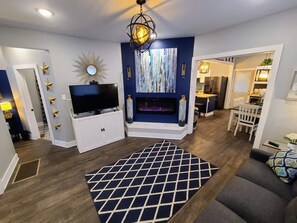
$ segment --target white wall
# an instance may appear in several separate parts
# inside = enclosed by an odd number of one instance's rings
[[[7,63],[5,59],[4,58],[3,51],[2,53],[2,48],[0,45],[0,70],[5,70],[7,66]]]
[[[266,58],[266,54],[255,54],[257,55],[253,55],[241,57],[236,57],[235,62],[235,69],[249,69],[251,68],[256,69],[257,66],[260,66],[261,62]],[[273,58],[273,54],[272,53],[270,58],[274,59]]]
[[[0,45],[4,46],[37,49],[43,49],[48,50],[50,59],[50,74],[54,82],[54,92],[57,98],[57,110],[59,110],[60,120],[62,127],[54,134],[55,140],[66,142],[70,142],[74,140],[74,135],[68,109],[65,101],[61,100],[61,95],[65,94],[69,98],[69,92],[68,85],[75,84],[82,84],[77,76],[78,75],[72,71],[76,69],[73,67],[74,61],[81,53],[93,52],[103,60],[107,68],[107,77],[103,83],[118,83],[119,89],[119,95],[120,107],[123,108],[124,104],[122,73],[121,59],[120,44],[89,39],[85,39],[34,31],[8,27],[0,26]],[[24,56],[22,61],[27,60]]]
[[[281,59],[277,76],[275,90],[268,117],[264,130],[262,141],[267,138],[282,140],[283,135],[290,132],[297,132],[297,112],[297,102],[290,102],[284,101],[290,87],[293,76],[292,75],[292,70],[297,67],[297,44],[296,40],[297,32],[296,26],[297,16],[297,8],[281,13],[269,16],[249,22],[227,28],[204,35],[195,37],[194,56],[199,56],[230,51],[280,44],[284,44],[283,54]]]
[[[0,108],[0,161],[0,195],[3,193],[10,178],[17,162],[18,160],[18,156],[17,156],[13,145],[11,139],[3,114],[3,113]]]

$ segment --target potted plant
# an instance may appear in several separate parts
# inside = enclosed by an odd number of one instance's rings
[[[297,151],[297,134],[295,133],[291,133],[286,135],[285,134],[284,138],[287,142],[288,140],[288,148],[292,149],[293,150]]]

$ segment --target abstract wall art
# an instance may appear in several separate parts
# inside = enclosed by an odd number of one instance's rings
[[[176,93],[176,82],[177,60],[177,48],[167,48],[165,49],[153,49],[149,51],[142,53],[135,51],[135,55],[136,87],[136,92],[141,93]]]

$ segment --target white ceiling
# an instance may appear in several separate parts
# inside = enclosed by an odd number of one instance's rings
[[[123,42],[129,41],[126,32],[126,27],[129,23],[132,16],[139,12],[139,7],[136,3],[136,0],[0,0],[0,24],[5,25],[68,35],[74,36],[91,38],[110,41]],[[156,24],[157,28],[158,38],[166,38],[190,36],[194,36],[247,21],[289,9],[297,6],[297,0],[148,0],[144,7],[144,12],[152,17]],[[47,19],[42,17],[36,12],[35,8],[46,8],[51,10],[55,15],[51,18]]]

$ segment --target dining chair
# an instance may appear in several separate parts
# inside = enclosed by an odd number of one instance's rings
[[[234,136],[236,136],[238,129],[238,128],[243,126],[251,128],[250,129],[250,134],[249,141],[251,141],[252,136],[253,132],[257,130],[259,117],[258,114],[258,112],[260,108],[260,106],[248,104],[240,104],[239,106],[239,110],[237,124],[235,129]]]
[[[237,97],[239,98],[234,98],[233,101],[233,108],[235,107],[239,107],[240,104],[244,104],[245,100],[244,97]],[[234,127],[237,123],[238,119],[238,115],[236,115],[238,114],[234,115],[233,120],[233,122],[232,120]]]

